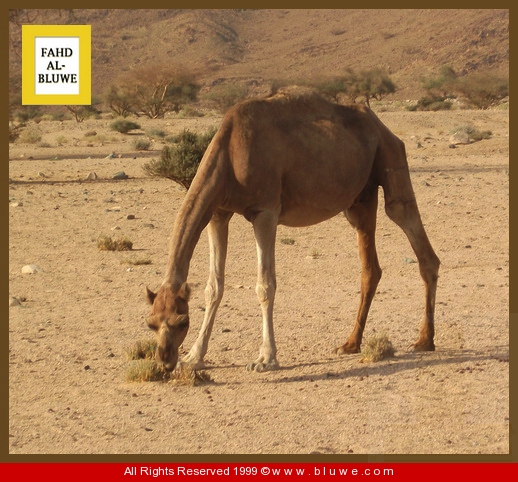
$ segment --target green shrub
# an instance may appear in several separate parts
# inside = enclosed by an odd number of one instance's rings
[[[132,121],[125,119],[116,119],[110,126],[111,129],[118,132],[123,134],[127,134],[127,133],[132,130],[139,129],[142,127],[140,125]]]
[[[196,173],[201,160],[210,142],[216,133],[216,129],[212,129],[203,134],[198,134],[185,130],[179,135],[172,139],[173,145],[164,147],[159,160],[153,160],[143,165],[143,169],[148,175],[168,178],[188,189]]]

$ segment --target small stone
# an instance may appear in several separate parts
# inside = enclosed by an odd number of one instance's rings
[[[113,231],[122,229],[118,226],[115,226],[110,229]]]
[[[89,180],[93,180],[98,179],[98,177],[96,173],[94,172],[90,172],[87,177],[86,179]]]
[[[19,299],[15,297],[10,296],[9,299],[9,306],[12,307],[17,306],[21,306],[21,303]]]
[[[126,217],[127,220],[131,220],[135,219],[135,215],[131,214],[128,214]]]
[[[450,148],[453,144],[453,146],[460,145],[458,144],[464,145],[472,143],[472,139],[470,139],[469,134],[465,132],[461,131],[457,131],[450,137],[449,142]]]
[[[9,206],[14,207],[21,207],[23,206],[23,202],[13,202],[9,204],[11,205]]]
[[[41,271],[41,269],[39,266],[35,265],[25,265],[24,267],[23,265],[21,272],[25,274],[33,274]]]
[[[114,175],[113,175],[112,179],[117,180],[123,180],[128,179],[128,175],[123,171],[119,171],[121,172],[118,172]]]

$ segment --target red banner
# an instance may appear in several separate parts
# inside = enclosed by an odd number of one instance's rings
[[[518,463],[392,463],[388,462],[364,463],[250,463],[165,463],[8,463],[0,464],[0,471],[2,478],[11,477],[17,481],[20,477],[41,480],[50,478],[54,481],[64,480],[77,482],[96,479],[130,481],[134,478],[154,478],[215,477],[219,478],[234,477],[305,478],[318,479],[339,477],[360,478],[364,482],[369,477],[394,481],[436,480],[440,478],[444,481],[471,478],[478,480],[513,480],[518,474]]]

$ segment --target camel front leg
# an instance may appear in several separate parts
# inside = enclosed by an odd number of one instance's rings
[[[233,213],[217,211],[213,216],[207,228],[208,232],[210,258],[209,277],[205,291],[206,308],[203,322],[198,336],[189,353],[183,358],[182,362],[190,365],[196,369],[205,368],[204,357],[208,349],[208,345],[212,330],[217,310],[223,297],[224,287],[225,268],[228,242],[228,226]]]
[[[276,288],[275,259],[275,244],[278,219],[278,213],[269,211],[265,211],[258,214],[253,221],[253,226],[256,239],[258,262],[258,277],[256,291],[261,306],[263,321],[263,341],[260,349],[259,356],[255,361],[247,365],[247,370],[259,372],[278,369],[279,365],[276,356],[276,348],[274,336],[273,315],[273,311]]]

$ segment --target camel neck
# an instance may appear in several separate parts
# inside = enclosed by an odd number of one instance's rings
[[[220,196],[221,190],[215,175],[196,177],[188,191],[175,220],[169,246],[169,253],[165,279],[162,285],[169,285],[174,289],[178,288],[187,280],[191,259],[201,234],[211,219]],[[211,169],[203,169],[200,165],[200,170],[206,171]]]

